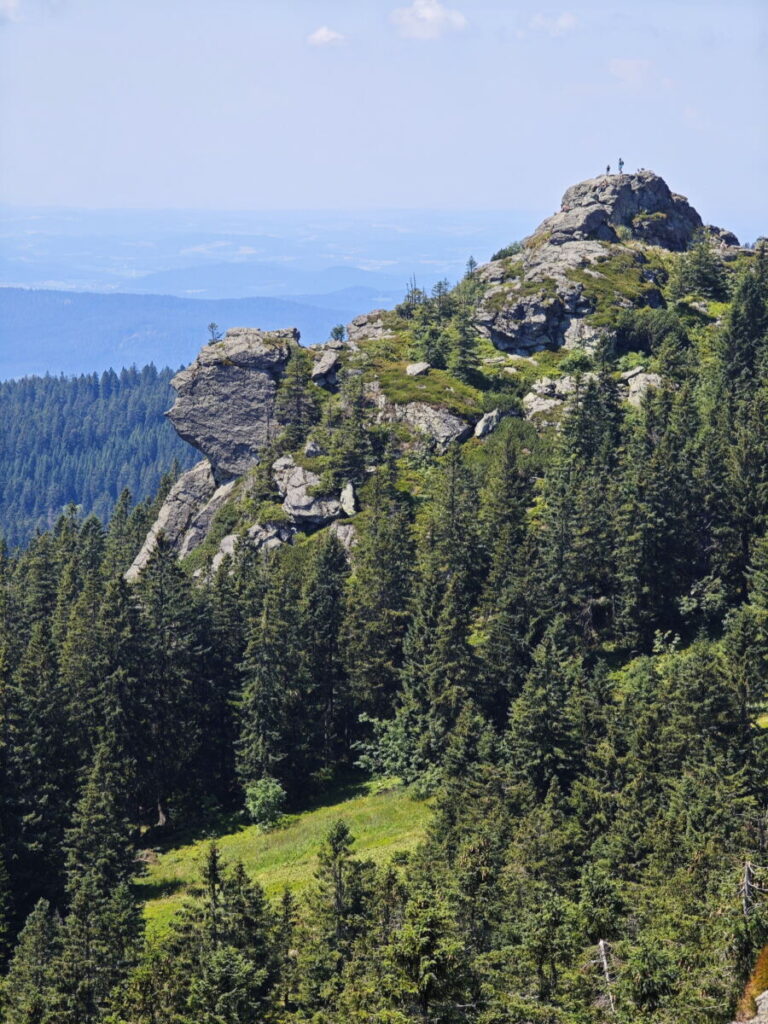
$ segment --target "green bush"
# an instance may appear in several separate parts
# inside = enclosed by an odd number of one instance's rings
[[[259,780],[247,785],[245,791],[245,802],[247,810],[253,822],[266,829],[275,825],[281,817],[285,806],[286,794],[284,789],[280,782],[268,775]]]
[[[495,261],[508,258],[518,254],[521,252],[523,247],[521,242],[516,241],[494,253],[491,258],[491,261]]]
[[[569,353],[559,366],[567,374],[573,374],[581,372],[587,372],[593,369],[593,359],[589,354],[581,350],[575,350]]]

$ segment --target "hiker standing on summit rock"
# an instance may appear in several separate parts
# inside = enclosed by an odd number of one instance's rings
[[[618,165],[618,173],[621,174],[623,173],[624,162],[622,158],[619,158]]]

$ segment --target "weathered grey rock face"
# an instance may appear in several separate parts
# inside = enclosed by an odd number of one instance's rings
[[[330,533],[335,536],[343,548],[349,553],[357,541],[357,531],[355,526],[350,523],[333,522],[330,527]]]
[[[240,544],[244,542],[249,547],[257,551],[269,552],[282,545],[291,542],[296,532],[295,528],[291,525],[270,523],[264,524],[257,523],[248,529],[244,539],[235,534],[230,534],[224,537],[220,543],[219,548],[212,560],[210,568],[210,575],[214,575],[226,559],[230,559],[234,557]],[[203,575],[202,569],[199,574]]]
[[[289,455],[277,459],[272,468],[273,479],[283,500],[282,504],[285,511],[297,525],[302,524],[315,526],[323,524],[343,515],[342,505],[338,499],[331,497],[310,495],[309,490],[320,484],[320,479],[316,474],[297,465]]]
[[[531,419],[535,417],[540,422],[545,422],[541,414],[550,412],[562,406],[565,402],[576,394],[579,388],[584,388],[590,379],[595,377],[595,373],[588,373],[579,378],[568,376],[557,378],[542,377],[534,383],[529,393],[524,396],[523,403],[526,418]]]
[[[597,374],[590,372],[578,376],[566,376],[559,378],[542,377],[533,384],[531,390],[523,398],[524,413],[527,419],[535,419],[538,424],[544,425],[555,420],[544,415],[562,407],[586,387],[590,380],[596,379]],[[639,407],[644,394],[650,389],[660,387],[664,381],[659,374],[645,372],[641,366],[622,374],[619,382],[620,396],[633,406]]]
[[[352,516],[356,513],[357,509],[355,490],[352,482],[347,482],[341,491],[339,498],[339,502],[345,515]]]
[[[657,373],[650,373],[642,372],[632,376],[627,382],[628,386],[628,395],[627,399],[630,404],[638,408],[641,405],[644,394],[650,389],[661,387],[662,379]]]
[[[210,464],[204,460],[180,476],[171,489],[137,556],[125,575],[128,581],[136,580],[156,549],[160,535],[178,551],[193,521],[213,498],[217,487]]]
[[[701,217],[689,204],[685,197],[672,193],[662,178],[650,171],[641,171],[634,174],[604,175],[578,183],[567,190],[562,199],[561,210],[540,225],[533,237],[545,235],[549,244],[558,245],[574,241],[592,240],[619,242],[618,228],[625,228],[637,240],[680,252],[687,248],[695,232],[703,227]]]
[[[474,427],[474,436],[477,438],[483,438],[495,430],[501,421],[503,413],[498,409],[494,410],[483,415]]]
[[[369,313],[356,317],[347,326],[348,345],[354,349],[361,341],[391,337],[391,332],[385,325],[383,319],[386,310],[374,310]]]
[[[234,480],[219,487],[207,503],[192,518],[179,546],[179,558],[183,558],[200,545],[206,538],[216,513],[226,504],[236,484]]]
[[[304,454],[311,458],[318,457],[326,454],[325,450],[315,439],[310,439],[305,443],[304,450]]]
[[[267,332],[246,328],[236,328],[228,331],[224,339],[203,348],[193,363],[171,380],[178,397],[168,415],[179,435],[207,456],[218,484],[240,475],[259,461],[259,453],[281,428],[275,417],[274,404],[277,387],[289,358],[290,346],[298,343],[299,335],[295,329]]]
[[[444,409],[418,402],[399,405],[389,401],[378,383],[374,381],[366,385],[366,396],[378,409],[377,418],[378,422],[400,422],[405,423],[434,440],[437,451],[445,451],[451,443],[464,441],[472,435],[473,427],[464,420]]]
[[[602,329],[587,320],[596,309],[583,282],[583,274],[600,273],[599,264],[608,257],[620,256],[630,267],[633,261],[644,284],[641,296],[633,301],[654,307],[664,304],[655,274],[642,250],[624,243],[631,240],[676,251],[685,250],[702,224],[701,218],[684,197],[672,193],[661,177],[647,170],[634,174],[606,175],[579,183],[566,190],[560,211],[544,221],[524,243],[520,256],[493,262],[476,271],[487,288],[476,314],[475,324],[498,348],[524,354],[548,348],[593,348],[600,339]],[[711,236],[724,248],[738,244],[734,235],[719,228],[709,228]],[[617,293],[617,303],[629,306],[633,302]]]
[[[321,356],[315,361],[311,373],[311,377],[314,382],[320,386],[324,387],[333,388],[338,385],[337,373],[340,366],[340,358],[338,352],[333,350],[323,351]]]
[[[448,411],[418,402],[399,407],[399,419],[434,439],[438,450],[445,450],[451,443],[466,440],[473,432],[471,425]]]
[[[593,348],[603,332],[585,319],[595,311],[593,301],[585,292],[584,285],[572,277],[574,271],[600,275],[600,265],[610,253],[604,244],[594,240],[568,242],[557,245],[546,243],[526,248],[519,260],[515,261],[516,275],[511,277],[509,261],[495,261],[479,269],[478,274],[488,287],[476,312],[475,325],[500,349],[523,355],[549,348]],[[610,254],[620,254],[629,264],[635,266],[637,274],[648,279],[643,301],[649,306],[663,305],[662,293],[655,285],[647,260],[641,251],[618,244],[611,247]],[[617,302],[630,306],[630,301],[617,296]]]
[[[723,249],[734,248],[739,248],[739,241],[736,235],[731,231],[708,224],[706,228],[712,240]]]

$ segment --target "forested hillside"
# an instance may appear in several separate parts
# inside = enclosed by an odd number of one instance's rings
[[[755,964],[768,943],[768,732],[760,726],[768,696],[768,260],[696,222],[672,195],[667,218],[585,214],[604,236],[623,226],[622,239],[550,240],[576,221],[569,217],[428,296],[413,288],[395,311],[314,357],[282,335],[243,332],[212,343],[178,382],[174,422],[187,431],[195,413],[210,476],[198,494],[199,467],[133,511],[122,501],[108,526],[70,511],[23,550],[0,558],[1,785],[3,1010],[7,1024],[721,1024],[753,1014],[752,997],[768,985]],[[342,807],[299,891],[265,892],[261,855],[223,856],[247,840],[249,822],[267,831],[353,779],[385,779],[432,803],[425,841],[384,861],[359,855]],[[164,928],[145,931],[140,900],[177,893],[163,867],[186,860],[176,879],[186,890],[191,840],[199,853],[198,878]],[[229,397],[253,388],[247,435]],[[545,318],[570,347],[541,341]],[[533,337],[527,356],[502,346]],[[217,395],[237,422],[221,422]],[[225,433],[249,442],[227,451]]]
[[[251,322],[269,328],[295,323],[309,344],[324,341],[335,324],[350,319],[359,309],[354,296],[341,293],[328,297],[202,299],[152,294],[108,294],[0,287],[0,349],[4,353],[0,372],[5,379],[49,372],[70,375],[104,370],[110,367],[154,362],[175,365],[188,361],[206,336],[206,325],[213,321],[228,326]]]
[[[169,383],[174,371],[151,366],[83,375],[72,378],[45,376],[0,382],[0,535],[12,546],[26,541],[36,529],[49,530],[69,502],[81,507],[85,514],[93,513],[106,522],[121,492],[127,487],[137,501],[155,495],[161,478],[176,461],[183,469],[195,460],[195,452],[172,431],[163,414],[172,402]]]

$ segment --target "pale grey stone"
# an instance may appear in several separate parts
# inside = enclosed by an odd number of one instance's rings
[[[239,543],[239,538],[237,534],[228,534],[221,540],[218,551],[214,555],[211,562],[210,571],[211,576],[217,572],[226,558],[233,558]]]
[[[643,396],[649,389],[660,387],[663,382],[661,376],[655,373],[640,373],[629,380],[628,385],[629,391],[627,400],[632,405],[636,407],[640,407]]]
[[[135,582],[156,548],[160,536],[178,552],[182,539],[194,519],[212,498],[217,488],[211,467],[208,460],[204,460],[180,476],[171,489],[137,556],[125,575],[126,580]]]
[[[401,405],[389,402],[377,380],[366,385],[365,392],[369,400],[377,407],[377,422],[402,422],[433,439],[437,450],[443,453],[451,443],[464,441],[473,434],[473,427],[465,421],[444,409],[418,402]]]
[[[444,409],[434,407],[425,403],[410,403],[399,408],[398,419],[430,437],[434,440],[439,451],[444,451],[451,444],[463,441],[472,434],[472,427],[467,422]]]
[[[357,512],[355,491],[352,482],[347,482],[340,492],[339,502],[344,513],[348,516],[354,515]]]
[[[337,385],[337,371],[340,365],[340,358],[337,351],[330,350],[323,353],[314,363],[311,373],[312,380],[318,385],[332,388]]]
[[[312,439],[308,439],[304,447],[304,454],[311,458],[318,457],[326,454],[325,449],[316,441]]]
[[[296,532],[295,528],[291,524],[279,523],[256,523],[248,529],[246,534],[249,545],[258,551],[271,551],[284,544],[291,542]]]
[[[354,318],[347,326],[348,346],[354,350],[362,341],[386,338],[392,336],[392,332],[384,325],[383,318],[386,311],[382,310],[375,310]]]
[[[341,516],[344,512],[338,498],[325,496],[313,496],[308,493],[310,489],[318,486],[321,480],[316,474],[297,465],[290,456],[283,456],[272,465],[272,475],[283,501],[283,508],[296,524],[321,525]]]
[[[768,989],[756,997],[755,1001],[756,1005],[756,1015],[748,1020],[740,1022],[743,1024],[768,1024]],[[739,1024],[739,1022],[733,1022],[733,1024]]]
[[[560,211],[543,222],[532,237],[547,236],[548,244],[557,245],[572,241],[591,240],[616,242],[620,239],[616,229],[620,227],[629,232],[634,239],[676,251],[686,250],[695,233],[703,227],[701,218],[685,197],[672,193],[663,179],[651,171],[641,171],[633,174],[602,175],[571,186],[563,196]]]
[[[495,409],[482,416],[475,426],[473,435],[477,438],[482,438],[486,436],[496,429],[502,418],[502,413],[499,409]]]
[[[168,415],[179,435],[207,456],[218,484],[242,474],[258,462],[261,450],[279,433],[282,425],[277,421],[274,408],[276,391],[289,357],[291,346],[298,343],[299,335],[295,329],[268,332],[247,328],[234,328],[221,341],[205,346],[190,367],[177,374],[171,382],[178,395]]]
[[[562,400],[555,397],[547,397],[531,393],[524,395],[523,402],[524,412],[526,419],[531,419],[535,416],[548,412],[562,405]]]
[[[330,533],[336,537],[343,548],[349,553],[353,547],[357,542],[357,532],[356,528],[353,524],[335,521],[330,525]]]
[[[406,365],[406,375],[413,377],[421,376],[427,373],[431,367],[428,362],[418,362]]]
[[[215,515],[227,502],[237,482],[233,480],[217,488],[210,500],[192,518],[188,528],[181,541],[179,549],[179,558],[183,558],[196,548],[205,540]]]
[[[573,280],[573,271],[599,274],[599,262],[606,257],[607,243],[620,248],[641,267],[649,262],[640,249],[623,243],[626,238],[677,251],[685,250],[703,221],[684,197],[672,193],[662,178],[648,170],[635,174],[605,175],[576,184],[566,191],[560,211],[544,221],[524,243],[520,256],[496,261],[479,268],[475,274],[487,287],[475,314],[475,326],[499,349],[525,355],[546,349],[571,348],[595,349],[605,331],[587,321],[595,308],[580,282]],[[652,307],[660,307],[664,301],[652,268],[642,270],[650,286],[644,293],[643,302]],[[730,252],[736,237],[713,228],[713,237]],[[618,305],[630,303],[617,297]]]

